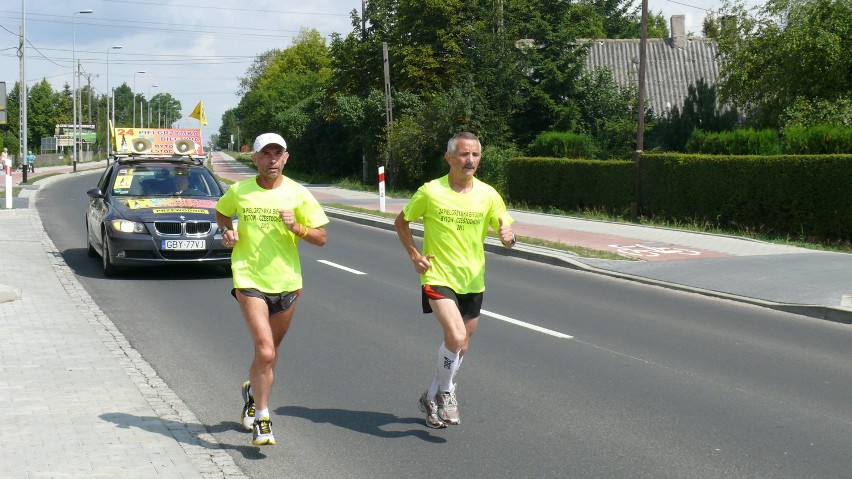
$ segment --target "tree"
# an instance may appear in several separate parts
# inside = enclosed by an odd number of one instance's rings
[[[619,98],[617,113],[595,122],[595,110],[604,106],[582,100],[587,85],[581,84],[585,49],[578,39],[639,37],[641,17],[633,2],[628,0],[431,0],[425,3],[412,0],[370,0],[361,16],[352,10],[352,32],[345,36],[333,35],[330,47],[332,76],[327,85],[326,121],[338,123],[347,134],[347,154],[371,164],[384,162],[384,152],[389,150],[392,166],[415,183],[419,174],[428,175],[436,147],[460,128],[472,129],[489,145],[507,151],[527,143],[544,130],[596,130],[602,134],[603,152],[630,151],[636,135],[625,104],[636,100],[623,98],[616,88],[609,98]],[[387,148],[384,109],[384,69],[381,44],[388,43],[395,120]],[[668,37],[667,23],[661,13],[649,15],[649,37]],[[399,103],[405,96],[418,99],[407,110]],[[404,150],[403,164],[392,162]],[[259,100],[252,107],[263,108]]]
[[[815,100],[799,98],[789,107],[785,111],[781,119],[784,126],[796,125],[808,127],[833,124],[852,128],[852,94],[841,96],[831,101],[819,99]]]
[[[649,12],[647,30],[648,38],[669,38],[670,34],[668,26],[669,20],[664,17],[662,11],[656,12],[658,13]],[[638,34],[632,38],[639,38]]]
[[[720,29],[719,21],[716,17],[712,12],[708,12],[705,16],[702,23],[702,35],[706,38],[718,38]]]
[[[170,128],[172,123],[182,118],[181,109],[182,109],[181,102],[172,96],[169,92],[155,94],[146,104],[144,110],[151,108],[151,127],[155,127]]]
[[[521,39],[514,53],[514,59],[521,74],[513,89],[521,98],[522,102],[510,120],[515,139],[519,144],[527,144],[540,132],[549,130],[570,131],[575,128],[580,113],[576,103],[577,93],[575,82],[585,68],[583,57],[586,53],[576,39],[589,37],[586,30],[575,30],[574,26],[583,27],[588,25],[573,25],[570,20],[574,11],[570,3],[563,1],[554,2],[541,0],[531,0],[522,5],[508,9],[507,35],[509,39]]]
[[[131,88],[125,83],[123,83],[115,88],[114,91],[115,127],[130,127],[132,123],[133,113],[133,94]]]
[[[53,137],[56,125],[62,123],[64,111],[63,97],[55,92],[48,81],[44,79],[30,88],[27,107],[28,145],[40,145],[43,137]]]
[[[694,130],[717,132],[734,129],[738,119],[736,110],[720,108],[716,88],[702,79],[695,84],[688,87],[688,94],[684,101],[682,113],[677,106],[673,107],[670,115],[661,119],[649,136],[649,143],[667,150],[684,151],[686,144]]]
[[[237,151],[240,151],[240,146],[246,142],[241,137],[237,119],[234,109],[229,109],[222,115],[222,121],[217,138],[218,141],[213,144],[222,149],[228,149],[232,148]]]
[[[852,3],[847,0],[771,0],[755,11],[754,15],[749,14],[738,0],[727,0],[720,11],[722,20],[730,19],[720,31],[719,48],[724,60],[720,80],[720,92],[723,102],[731,102],[739,109],[748,113],[750,123],[759,128],[779,128],[783,112],[801,99],[832,102],[844,97],[852,90],[852,56],[849,52],[852,35]]]
[[[604,27],[604,36],[595,38],[607,38],[611,39],[628,38],[637,38],[639,35],[639,23],[641,19],[641,5],[631,0],[587,0],[590,5],[592,5],[597,13],[597,17],[601,19]],[[585,2],[579,2],[580,5]]]
[[[324,38],[315,30],[302,30],[289,48],[265,53],[250,68],[243,82],[246,89],[234,114],[238,120],[242,134],[247,139],[267,131],[279,131],[288,143],[288,149],[294,157],[312,158],[310,162],[304,162],[292,165],[292,169],[306,171],[322,171],[328,174],[335,174],[341,171],[351,171],[351,165],[330,165],[331,157],[341,150],[345,151],[345,141],[341,141],[340,126],[326,121],[328,108],[326,92],[331,76],[331,57]]]
[[[591,73],[585,72],[578,80],[578,104],[580,115],[575,132],[586,134],[594,139],[597,158],[604,159],[615,158],[629,158],[634,150],[637,126],[635,118],[636,105],[638,100],[636,87],[630,88],[622,88],[615,82],[609,69],[603,69]]]

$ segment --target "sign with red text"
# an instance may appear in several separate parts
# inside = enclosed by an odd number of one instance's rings
[[[174,155],[174,142],[178,140],[192,140],[196,145],[196,150],[193,154],[200,155],[204,154],[203,149],[200,129],[191,129],[183,128],[173,129],[151,128],[115,128],[115,141],[114,150],[118,153],[133,153],[132,145],[134,139],[142,138],[150,140],[153,146],[149,154],[156,155]]]

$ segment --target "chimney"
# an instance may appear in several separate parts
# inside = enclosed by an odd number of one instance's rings
[[[685,15],[673,15],[670,20],[671,26],[672,43],[675,48],[685,49],[687,44],[686,42],[685,21]]]

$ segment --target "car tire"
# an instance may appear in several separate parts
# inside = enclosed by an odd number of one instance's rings
[[[102,266],[103,272],[106,277],[112,277],[116,276],[118,271],[116,266],[112,264],[109,248],[109,244],[108,237],[104,230],[102,237]]]
[[[90,230],[87,223],[86,227],[87,233],[87,256],[91,258],[94,258],[98,256],[97,252],[93,246],[91,241],[92,241]]]

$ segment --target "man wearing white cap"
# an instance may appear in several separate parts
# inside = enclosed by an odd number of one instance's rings
[[[318,202],[305,187],[283,175],[283,169],[288,159],[285,140],[276,133],[263,133],[255,140],[252,160],[258,171],[257,175],[232,185],[217,203],[217,222],[222,234],[223,245],[233,248],[232,257],[233,288],[231,292],[237,301],[254,343],[255,355],[249,371],[249,380],[243,383],[241,391],[244,403],[241,419],[244,428],[253,431],[253,445],[274,445],[268,404],[279,347],[288,329],[295,310],[295,302],[301,294],[302,278],[297,246],[300,240],[322,247],[328,238],[324,227],[329,221]],[[238,219],[237,230],[233,226],[232,219],[235,214]]]

